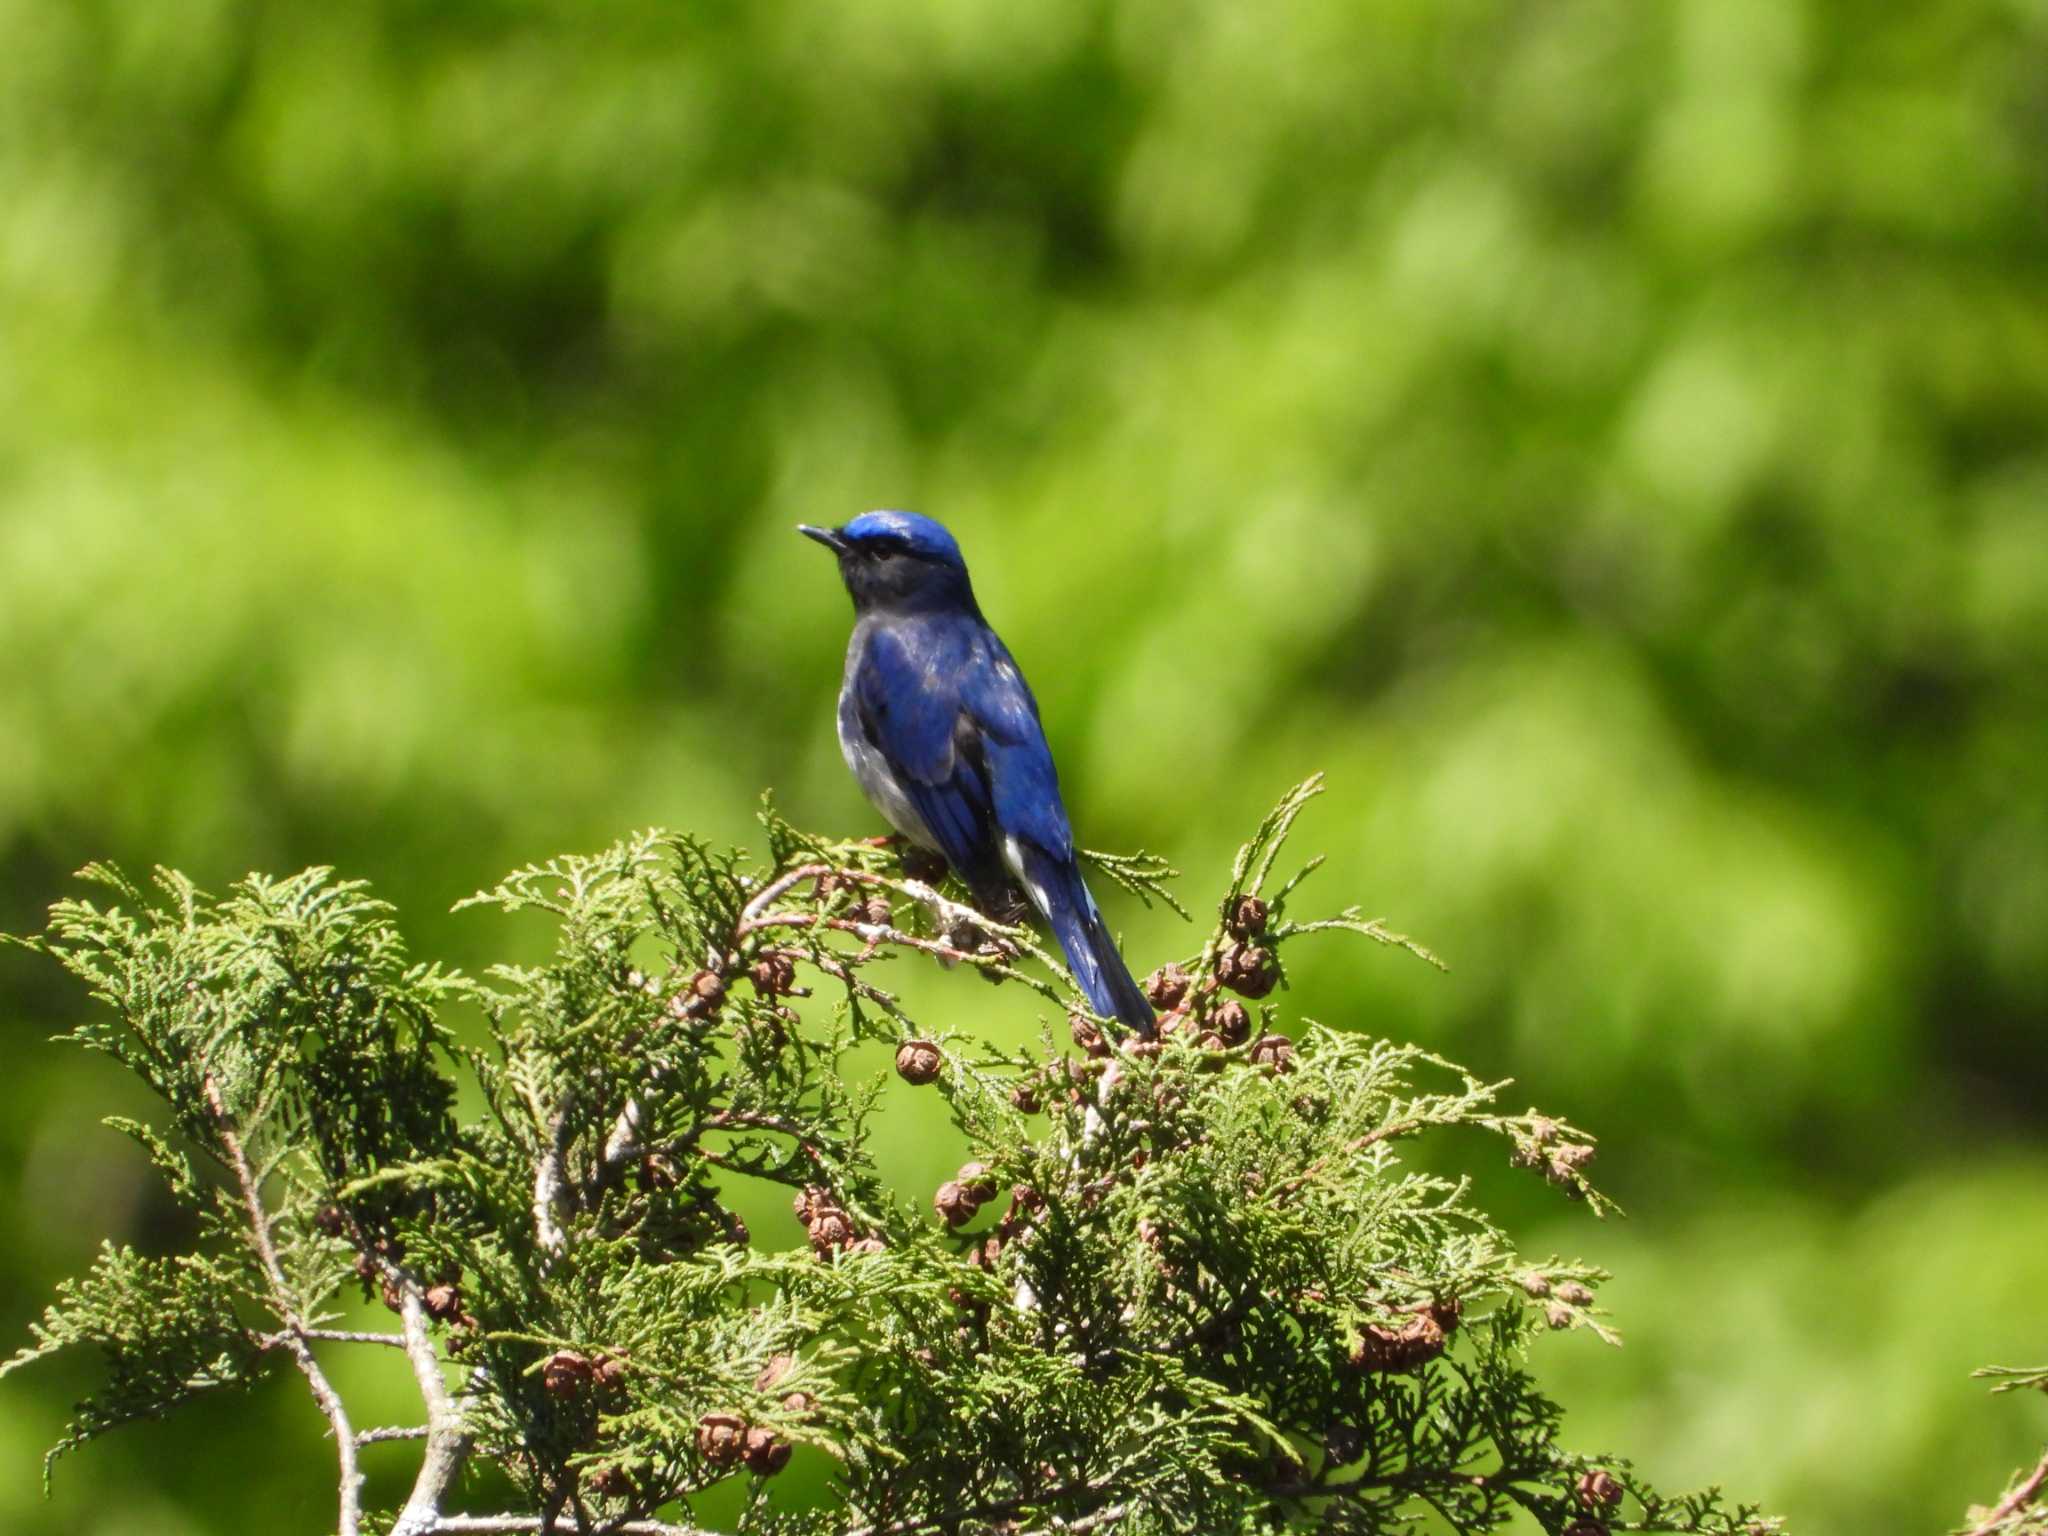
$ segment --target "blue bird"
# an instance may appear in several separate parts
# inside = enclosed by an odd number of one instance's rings
[[[1002,919],[1019,910],[1018,886],[1052,930],[1080,987],[1097,1013],[1120,1020],[1145,1038],[1154,1035],[1155,1014],[1126,966],[1085,884],[1035,699],[1006,647],[982,617],[958,543],[940,523],[915,513],[874,510],[835,530],[800,524],[799,531],[834,551],[856,613],[838,706],[838,734],[844,758],[869,800],[901,834],[944,857],[985,912]]]

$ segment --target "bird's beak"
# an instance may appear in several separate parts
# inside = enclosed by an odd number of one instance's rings
[[[797,525],[797,531],[818,542],[839,555],[846,553],[848,546],[846,541],[838,531],[811,525]]]

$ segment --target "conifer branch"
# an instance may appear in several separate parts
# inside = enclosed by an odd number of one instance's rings
[[[417,1281],[390,1265],[387,1276],[402,1288],[401,1311],[406,1352],[426,1409],[426,1445],[422,1463],[410,1494],[393,1527],[392,1536],[425,1536],[440,1519],[440,1504],[468,1458],[472,1443],[462,1411],[445,1383],[439,1354],[432,1339],[424,1298]]]
[[[1421,950],[1355,912],[1291,918],[1303,874],[1278,880],[1285,838],[1318,783],[1292,792],[1246,845],[1194,960],[1152,974],[1159,1039],[1112,1041],[1037,937],[977,912],[896,844],[820,841],[766,814],[766,860],[657,831],[520,870],[471,903],[550,913],[558,930],[551,956],[470,980],[407,961],[387,907],[324,872],[243,882],[218,902],[166,872],[161,911],[110,870],[122,909],[61,903],[38,947],[82,977],[114,1018],[87,1020],[76,1037],[130,1065],[228,1171],[233,1197],[196,1181],[184,1155],[150,1126],[121,1122],[177,1199],[203,1214],[193,1251],[159,1261],[112,1249],[51,1308],[10,1370],[76,1344],[100,1348],[108,1384],[82,1407],[60,1449],[251,1376],[262,1347],[291,1351],[338,1440],[344,1536],[365,1525],[357,1451],[398,1440],[422,1442],[420,1467],[390,1531],[702,1536],[655,1513],[733,1478],[751,1480],[736,1528],[747,1536],[946,1536],[993,1527],[1124,1536],[1314,1524],[1377,1536],[1429,1519],[1469,1536],[1521,1517],[1565,1531],[1594,1508],[1606,1528],[1733,1536],[1774,1527],[1711,1493],[1666,1501],[1614,1460],[1594,1466],[1559,1450],[1560,1415],[1524,1367],[1542,1332],[1583,1328],[1609,1339],[1590,1267],[1523,1256],[1439,1158],[1410,1163],[1408,1144],[1456,1130],[1599,1211],[1590,1137],[1552,1116],[1504,1113],[1491,1083],[1409,1045],[1309,1024],[1279,1029],[1288,945],[1337,925]],[[995,1049],[973,1016],[925,1028],[872,976],[890,961],[951,961],[1024,986],[1080,1048]],[[856,1053],[877,1047],[949,1117],[967,1161],[932,1193],[890,1188],[867,1149],[881,1090]],[[313,1342],[399,1348],[413,1370],[425,1422],[353,1432]],[[797,1452],[832,1464],[837,1508],[788,1507],[773,1478]],[[727,1201],[754,1180],[793,1189],[795,1227],[752,1234]],[[517,1496],[499,1513],[443,1512],[470,1461],[512,1481]],[[352,1284],[396,1313],[397,1333],[314,1327]],[[436,1016],[450,996],[480,1004],[487,1042],[457,1045]],[[1111,862],[1146,894],[1165,895],[1161,860]],[[482,1113],[458,1122],[456,1071],[470,1076]],[[258,1335],[236,1311],[252,1298],[280,1330]],[[957,980],[944,1005],[986,1011]]]
[[[216,1135],[234,1177],[248,1219],[247,1236],[257,1256],[268,1286],[271,1307],[285,1329],[278,1337],[305,1378],[317,1406],[329,1422],[339,1464],[338,1536],[355,1536],[360,1527],[362,1478],[356,1461],[357,1444],[343,1401],[321,1368],[308,1342],[307,1324],[298,1312],[274,1240],[270,1217],[253,1170],[212,1074],[206,1073],[201,1083]]]
[[[300,1329],[300,1337],[314,1341],[361,1343],[403,1349],[407,1347],[407,1341],[404,1335],[364,1331],[338,1330],[319,1328]],[[266,1344],[277,1336],[266,1336]]]
[[[1985,1518],[1971,1528],[1967,1536],[2003,1536],[2014,1527],[2014,1522],[2032,1505],[2048,1484],[2048,1451],[2044,1453],[2034,1469],[1995,1506]]]
[[[1029,1498],[1015,1498],[952,1506],[922,1517],[853,1527],[844,1536],[923,1536],[927,1533],[955,1530],[970,1522],[998,1523],[1012,1521],[1034,1507],[1073,1505],[1085,1511],[1072,1520],[1053,1520],[1051,1528],[1061,1531],[1093,1530],[1115,1522],[1129,1512],[1127,1505],[1102,1506],[1109,1486],[1105,1481],[1059,1487]]]
[[[532,1208],[536,1239],[541,1249],[549,1255],[558,1255],[566,1248],[567,1238],[559,1219],[559,1209],[567,1195],[566,1159],[573,1130],[570,1105],[566,1102],[548,1118],[544,1150],[534,1169]]]
[[[2016,1478],[2008,1491],[1995,1506],[1972,1508],[1966,1536],[2048,1536],[2048,1506],[2041,1497],[2048,1489],[2048,1452],[2044,1452],[2032,1471]],[[2015,1367],[1991,1366],[1978,1369],[1973,1375],[1995,1381],[1991,1391],[1996,1394],[2032,1390],[2048,1392],[2048,1367]]]
[[[521,1536],[525,1533],[559,1532],[566,1536],[570,1530],[587,1531],[593,1536],[714,1536],[701,1527],[648,1520],[607,1521],[588,1526],[564,1527],[559,1521],[535,1516],[503,1515],[473,1516],[472,1515],[442,1516],[432,1527],[425,1529],[420,1536]]]

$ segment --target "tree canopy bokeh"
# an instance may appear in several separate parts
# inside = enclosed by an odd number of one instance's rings
[[[904,504],[946,519],[1040,698],[1082,840],[1212,871],[1280,788],[1322,768],[1334,791],[1301,835],[1333,856],[1318,881],[1429,942],[1453,973],[1336,949],[1292,978],[1314,1014],[1445,1049],[1603,1134],[1602,1176],[1633,1218],[1556,1242],[1608,1264],[1627,1349],[1553,1379],[1580,1429],[1675,1483],[1720,1479],[1813,1529],[1939,1529],[2039,1448],[2039,1405],[1989,1403],[1967,1368],[2043,1353],[2048,1110],[2048,9],[2038,0],[1295,1],[1268,7],[1085,3],[654,4],[0,1],[0,722],[0,928],[24,932],[87,858],[174,862],[218,889],[246,869],[334,863],[401,903],[417,951],[463,963],[492,942],[446,907],[516,863],[655,823],[744,838],[761,787],[811,826],[875,824],[837,758],[830,712],[848,613],[827,561],[789,527]],[[146,1246],[163,1221],[133,1148],[97,1127],[119,1090],[111,1072],[42,1042],[78,1005],[29,957],[0,956],[9,1079],[0,1089],[0,1324],[14,1335],[107,1230]],[[0,1392],[0,1520],[98,1532],[317,1528],[328,1488],[254,1446],[319,1428],[294,1400],[258,1431],[239,1412],[136,1433],[63,1470],[45,1507],[30,1471],[74,1383]],[[933,976],[922,990],[1020,1037],[1036,1027],[1027,999]],[[1174,917],[1113,901],[1137,970],[1185,946]],[[958,1161],[895,1099],[901,1168]]]

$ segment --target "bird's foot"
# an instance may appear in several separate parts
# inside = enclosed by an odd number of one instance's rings
[[[905,877],[935,888],[943,882],[948,872],[948,865],[942,856],[926,848],[898,839],[902,845],[899,856]]]
[[[955,923],[947,930],[946,941],[951,947],[969,956],[995,960],[1007,966],[1019,957],[1021,950],[1016,944],[971,922],[961,921]],[[981,967],[981,975],[991,983],[998,983],[1004,978],[998,971]]]

